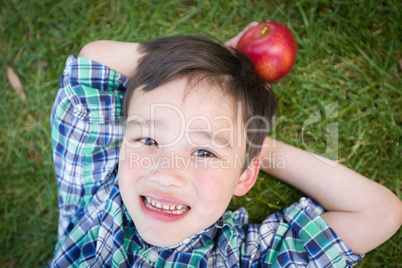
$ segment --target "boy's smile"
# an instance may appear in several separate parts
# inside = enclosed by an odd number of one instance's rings
[[[187,91],[187,79],[177,79],[148,92],[138,89],[134,93],[130,104],[124,139],[121,149],[119,165],[119,182],[121,194],[125,205],[132,218],[141,237],[151,244],[166,247],[173,246],[187,238],[207,228],[216,222],[226,210],[233,194],[242,195],[249,190],[239,186],[244,177],[250,175],[248,169],[242,173],[242,166],[245,154],[245,143],[240,113],[236,113],[234,102],[220,90],[201,82]]]
[[[141,207],[146,215],[157,220],[165,222],[171,222],[176,221],[184,217],[191,208],[180,200],[172,199],[174,198],[168,197],[159,196],[152,194],[148,194],[146,195],[140,195],[140,201]]]

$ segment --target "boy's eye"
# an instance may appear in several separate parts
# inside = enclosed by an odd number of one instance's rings
[[[193,154],[200,157],[216,157],[215,154],[214,154],[211,152],[207,150],[202,149],[195,151]]]
[[[141,138],[137,140],[140,142],[141,142],[146,145],[151,146],[158,148],[159,147],[157,142],[154,140],[150,138]]]

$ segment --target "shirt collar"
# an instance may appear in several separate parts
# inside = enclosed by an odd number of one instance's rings
[[[234,229],[236,225],[242,225],[248,223],[248,214],[244,208],[241,208],[233,212],[228,211],[222,216],[213,224],[209,227],[198,233],[192,236],[187,238],[176,245],[168,247],[162,249],[169,249],[173,251],[186,252],[202,247],[206,241],[211,240],[219,241],[219,246],[223,255],[226,252],[234,233]],[[124,204],[123,203],[124,218],[125,222],[124,226],[132,229],[136,230],[134,223]],[[155,246],[151,245],[141,238],[137,231],[135,232],[142,244],[155,248]]]

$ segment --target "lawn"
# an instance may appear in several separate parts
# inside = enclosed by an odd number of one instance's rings
[[[139,0],[131,1],[78,1],[32,0],[28,1],[2,0],[0,6],[0,86],[2,98],[0,102],[0,262],[2,267],[43,267],[50,260],[56,241],[58,212],[57,207],[57,186],[52,161],[50,138],[49,116],[67,55],[77,53],[84,44],[99,39],[141,42],[159,36],[183,34],[210,34],[224,41],[233,36],[251,21],[275,20],[288,26],[295,34],[298,46],[298,54],[295,67],[289,75],[271,86],[279,101],[279,113],[272,133],[273,137],[304,149],[328,156],[385,186],[402,198],[400,166],[401,152],[401,71],[402,67],[401,16],[402,5],[400,1],[302,1],[227,1],[180,1],[176,0],[162,1]],[[248,209],[251,221],[258,222],[268,215],[297,201],[301,193],[265,174],[261,174],[254,189],[244,197],[232,199],[231,210],[243,205]],[[390,240],[368,254],[357,267],[402,267],[401,252],[402,230],[398,231]],[[21,79],[27,99],[23,100],[14,92],[7,78],[6,65],[11,66]],[[337,135],[326,137],[328,127]]]

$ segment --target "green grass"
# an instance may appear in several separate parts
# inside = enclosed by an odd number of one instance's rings
[[[57,222],[57,186],[52,164],[49,124],[49,116],[66,56],[78,52],[85,43],[99,39],[141,42],[155,37],[188,33],[208,33],[224,41],[234,35],[251,21],[275,20],[284,23],[295,33],[299,49],[296,65],[289,75],[272,86],[279,100],[279,117],[272,136],[301,148],[325,154],[327,126],[337,124],[339,135],[337,157],[339,162],[382,184],[402,198],[400,169],[401,149],[401,61],[402,57],[401,36],[401,14],[402,6],[400,1],[278,1],[211,1],[176,1],[76,1],[32,0],[28,1],[2,0],[0,4],[0,113],[0,262],[2,267],[30,267],[45,266],[51,257],[56,242]],[[243,198],[235,198],[230,207],[246,206],[252,221],[260,221],[267,215],[291,204],[300,197],[301,193],[262,173],[255,188]],[[401,267],[401,251],[402,231],[398,231],[389,241],[369,253],[357,267]],[[12,66],[21,78],[29,103],[24,103],[17,97],[7,81],[6,65]],[[321,120],[302,129],[305,122],[316,111],[320,112]],[[326,114],[325,106],[337,104],[337,114]],[[48,63],[47,68],[38,68],[38,63]]]

